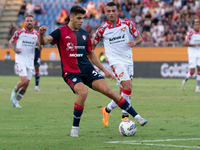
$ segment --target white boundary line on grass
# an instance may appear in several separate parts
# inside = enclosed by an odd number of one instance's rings
[[[198,146],[186,146],[176,145],[162,144],[154,144],[148,143],[150,144],[142,143],[127,143],[129,144],[140,145],[144,145],[157,146],[170,147],[177,147],[181,148],[179,147],[186,148],[196,148],[200,149],[200,147]],[[123,144],[125,144],[124,142]]]
[[[200,146],[186,146],[178,145],[162,144],[146,143],[143,142],[156,142],[171,141],[179,141],[183,140],[181,141],[192,140],[200,140],[200,138],[189,138],[187,139],[169,139],[161,140],[163,139],[159,140],[150,140],[136,141],[137,140],[133,141],[115,141],[105,142],[108,143],[118,143],[127,144],[142,145],[150,145],[155,146],[153,145],[157,146],[172,147],[176,147],[191,148],[200,148]]]

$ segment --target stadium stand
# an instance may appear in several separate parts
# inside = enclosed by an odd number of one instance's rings
[[[9,30],[10,24],[14,24],[14,26],[17,20],[17,16],[22,3],[22,0],[0,0],[0,31],[0,47],[6,47],[8,46]]]
[[[200,0],[134,0],[114,0],[118,6],[119,12],[119,17],[125,19],[129,19],[134,21],[144,40],[143,44],[139,46],[182,46],[184,39],[186,35],[186,31],[192,28],[193,19],[200,18]],[[32,0],[32,3],[36,6],[38,2],[42,4],[44,9],[41,14],[34,14],[34,16],[37,20],[37,25],[47,25],[47,30],[46,35],[53,31],[57,27],[62,26],[56,24],[56,19],[58,15],[63,7],[69,12],[71,7],[76,4],[81,6],[88,11],[88,6],[91,1],[95,8],[95,14],[87,13],[83,23],[82,28],[85,28],[88,23],[91,25],[92,30],[91,37],[93,36],[95,31],[99,26],[105,22],[105,18],[104,9],[106,2],[111,0]],[[9,27],[11,23],[20,28],[24,16],[20,15],[16,16],[19,11],[22,0],[0,0],[1,6],[0,17],[1,15],[0,24],[0,34],[2,35],[0,39],[0,46],[6,47]],[[28,4],[29,0],[27,0]]]

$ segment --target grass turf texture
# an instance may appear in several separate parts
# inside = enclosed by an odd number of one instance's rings
[[[148,145],[137,145],[117,143],[118,144],[105,143],[111,141],[132,141],[174,139],[200,138],[200,134],[199,107],[200,93],[195,93],[196,80],[193,79],[189,80],[186,86],[186,91],[180,90],[182,79],[133,79],[133,91],[131,97],[131,104],[141,116],[148,120],[148,124],[142,128],[132,117],[129,118],[137,124],[137,131],[134,137],[125,137],[121,136],[118,130],[121,117],[121,111],[118,107],[112,111],[108,127],[104,127],[102,123],[102,115],[100,112],[100,108],[107,105],[111,100],[99,93],[89,89],[87,100],[86,99],[84,112],[81,119],[79,137],[73,138],[69,136],[73,120],[73,108],[76,97],[68,86],[61,77],[41,77],[40,84],[41,92],[34,92],[34,76],[25,95],[20,102],[21,108],[12,108],[10,98],[11,91],[19,80],[19,76],[0,76],[0,103],[0,149],[3,150],[74,150],[80,149],[85,150],[103,150],[110,149],[154,150],[187,149],[189,148]],[[200,146],[200,140],[191,140],[187,141],[181,140],[179,141],[160,141],[152,144],[163,144],[185,146]],[[119,92],[116,82],[107,79],[112,89]]]

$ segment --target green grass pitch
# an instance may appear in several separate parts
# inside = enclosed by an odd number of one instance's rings
[[[25,95],[20,102],[21,108],[13,108],[10,101],[10,94],[19,79],[19,76],[0,76],[0,150],[79,150],[130,150],[173,150],[200,149],[200,122],[199,118],[200,114],[200,93],[195,93],[196,80],[190,79],[186,86],[186,91],[181,91],[181,79],[133,79],[133,91],[131,97],[131,104],[141,116],[148,120],[148,124],[142,128],[137,122],[137,131],[134,137],[125,137],[121,136],[118,130],[121,117],[121,111],[118,107],[112,111],[108,127],[104,127],[102,123],[102,116],[100,112],[100,108],[107,105],[111,100],[99,93],[89,89],[87,100],[86,100],[84,112],[81,119],[79,137],[73,138],[69,136],[73,119],[73,107],[76,97],[61,77],[41,77],[40,84],[41,92],[34,92],[34,85],[35,79],[33,78]],[[112,89],[119,92],[116,82],[106,79],[109,83]],[[131,116],[130,119],[136,122]]]

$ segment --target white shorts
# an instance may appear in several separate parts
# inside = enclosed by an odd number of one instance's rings
[[[192,48],[188,47],[188,59],[189,67],[192,68],[196,68],[196,66],[200,66],[200,49],[196,48],[197,47]]]
[[[18,62],[16,62],[17,71],[20,77],[21,75],[22,77],[25,76],[27,76],[29,81],[30,79],[31,81],[33,73],[34,69],[31,69],[25,66],[25,64]]]
[[[120,83],[122,82],[120,81],[124,81],[131,80],[132,82],[133,76],[133,65],[127,65],[119,64],[115,64],[117,65],[112,65],[111,68],[114,74],[118,81],[117,85],[121,87],[122,87]]]
[[[199,57],[197,56],[189,56],[188,60],[189,64],[189,67],[192,68],[196,68],[196,66],[200,66],[200,55]]]

